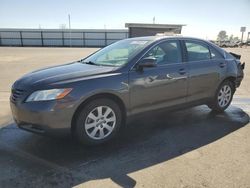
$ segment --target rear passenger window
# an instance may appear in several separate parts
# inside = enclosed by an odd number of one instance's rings
[[[188,61],[194,61],[209,60],[210,58],[210,52],[207,46],[194,42],[185,42],[186,48],[187,49]]]
[[[211,47],[210,50],[211,54],[211,58],[214,59],[224,59],[220,53],[215,50],[215,49]]]

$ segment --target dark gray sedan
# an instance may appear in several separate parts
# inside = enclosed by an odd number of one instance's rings
[[[114,137],[125,123],[126,119],[135,114],[164,108],[169,109],[174,109],[197,105],[206,104],[213,110],[217,112],[222,112],[229,106],[235,91],[242,81],[244,65],[239,62],[240,56],[228,53],[208,41],[193,38],[177,37],[144,37],[140,38],[131,38],[114,43],[79,61],[32,72],[22,77],[13,84],[10,103],[14,119],[19,127],[25,130],[42,134],[70,134],[84,144],[99,144],[107,141]]]

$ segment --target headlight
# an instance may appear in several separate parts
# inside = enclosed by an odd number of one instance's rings
[[[42,101],[51,100],[60,99],[64,97],[68,94],[69,94],[72,89],[73,88],[66,88],[62,89],[58,89],[42,90],[36,91],[31,94],[26,100],[26,102],[37,101]]]

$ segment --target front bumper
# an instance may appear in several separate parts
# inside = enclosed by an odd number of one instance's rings
[[[74,105],[70,102],[65,101],[61,100],[62,101],[48,101],[36,102],[20,103],[16,103],[10,100],[10,105],[13,117],[17,124],[19,128],[32,132],[40,134],[57,135],[69,135],[71,130],[71,123],[73,115],[75,110],[73,107]]]

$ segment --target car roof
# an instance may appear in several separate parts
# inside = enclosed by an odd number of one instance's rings
[[[126,39],[128,40],[145,40],[156,41],[164,39],[185,39],[198,40],[206,42],[210,42],[209,41],[198,38],[193,37],[179,36],[145,36],[143,37],[136,37]]]
[[[225,53],[228,54],[225,50],[219,47],[215,44],[207,40],[202,39],[193,37],[179,36],[147,36],[143,37],[137,37],[125,39],[126,40],[147,40],[152,42],[152,43],[166,39],[174,39],[179,40],[177,39],[195,40],[201,42],[203,42],[211,46],[216,49],[224,56]]]

